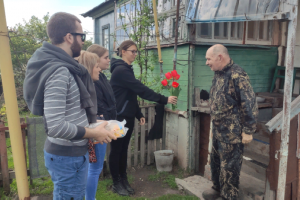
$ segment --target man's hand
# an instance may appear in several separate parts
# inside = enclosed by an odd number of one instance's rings
[[[115,140],[118,138],[114,135],[113,131],[109,131],[105,129],[105,126],[109,123],[105,121],[106,122],[104,122],[98,126],[92,129],[88,128],[86,128],[86,133],[84,137],[85,138],[93,138],[97,141],[102,144],[111,142],[111,140]]]
[[[140,125],[144,125],[145,123],[145,118],[143,117],[141,118],[140,119]]]
[[[175,96],[169,96],[168,99],[168,103],[171,104],[176,105],[177,103],[177,97]]]
[[[242,133],[242,143],[244,144],[248,144],[249,143],[253,140],[253,136],[248,134]]]

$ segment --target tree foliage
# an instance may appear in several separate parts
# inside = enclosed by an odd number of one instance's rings
[[[133,64],[139,66],[139,74],[137,77],[141,82],[147,86],[152,88],[155,92],[160,92],[162,88],[160,84],[160,76],[156,75],[153,75],[155,64],[158,60],[157,52],[153,50],[146,49],[151,45],[155,45],[155,36],[153,32],[154,28],[154,20],[152,8],[152,0],[132,0],[130,4],[131,10],[129,11],[125,8],[125,12],[123,13],[120,12],[118,17],[122,20],[122,28],[130,40],[134,41],[137,45],[138,54]],[[122,19],[126,19],[129,20],[129,23],[124,24]],[[165,17],[161,17],[159,21],[163,21]],[[121,3],[118,5],[122,5],[122,1]],[[135,11],[132,11],[133,7]],[[115,38],[117,37],[115,34]]]
[[[26,66],[28,61],[37,48],[41,47],[44,41],[49,41],[46,30],[47,23],[49,19],[49,14],[46,14],[43,19],[39,19],[33,15],[29,21],[24,20],[24,24],[19,23],[14,27],[9,29],[10,48],[11,48],[12,61],[15,77],[16,87],[22,87],[25,76]]]
[[[51,42],[47,34],[46,28],[50,17],[48,13],[41,19],[35,16],[33,16],[27,21],[24,20],[23,23],[20,23],[8,29],[8,33],[10,44],[11,53],[12,59],[13,69],[15,77],[15,81],[17,94],[19,105],[20,110],[26,110],[27,107],[23,99],[23,84],[25,76],[26,68],[28,61],[36,50],[41,47],[44,41]],[[85,50],[92,44],[92,39],[86,41],[82,49]]]

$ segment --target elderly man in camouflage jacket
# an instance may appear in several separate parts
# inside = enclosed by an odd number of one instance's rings
[[[210,102],[213,137],[213,146],[211,156],[211,168],[213,185],[212,189],[203,193],[205,199],[218,199],[234,200],[239,199],[239,177],[243,158],[244,144],[252,141],[252,135],[256,129],[257,117],[258,111],[254,93],[248,76],[245,71],[231,60],[226,47],[222,45],[218,44],[208,49],[206,56],[206,64],[215,72],[210,93]]]

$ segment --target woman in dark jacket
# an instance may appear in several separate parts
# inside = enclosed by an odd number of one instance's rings
[[[111,142],[111,150],[109,160],[110,171],[113,179],[113,191],[120,195],[127,196],[130,194],[134,194],[134,191],[128,183],[126,171],[127,165],[127,151],[134,125],[134,118],[140,120],[141,125],[145,125],[145,119],[138,104],[137,95],[144,99],[162,104],[170,103],[175,104],[177,103],[177,97],[173,96],[167,97],[157,93],[147,87],[135,78],[132,66],[133,63],[137,54],[137,46],[133,41],[127,40],[121,44],[118,50],[118,55],[123,59],[112,58],[111,65],[111,72],[112,74],[110,82],[113,89],[117,105],[117,120],[121,121],[125,119],[127,122],[126,127],[129,129],[125,137]]]
[[[102,72],[108,69],[110,64],[109,53],[107,49],[99,45],[95,44],[88,47],[87,51],[97,54],[99,58],[98,65],[100,67],[101,71],[99,75],[99,80],[94,82],[95,87],[97,96],[97,105],[98,109],[97,111],[98,119],[107,120],[116,120],[116,103],[112,89],[109,82],[106,77]],[[105,158],[107,143],[101,144],[95,144],[95,150],[97,162],[89,164],[88,178],[87,182],[86,193],[86,200],[94,200],[98,184],[99,176],[103,168],[104,158]]]

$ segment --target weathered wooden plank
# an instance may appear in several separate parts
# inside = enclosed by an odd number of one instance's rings
[[[147,165],[148,165],[152,164],[150,162],[150,156],[151,152],[152,142],[153,141],[149,140],[147,142]],[[151,119],[152,113],[153,113],[151,108],[148,108],[148,130],[152,130],[151,129]],[[149,135],[149,131],[148,132]]]
[[[137,166],[138,164],[138,148],[139,134],[138,130],[139,122],[136,118],[135,120],[134,131],[134,166]]]
[[[4,192],[8,194],[10,193],[10,186],[9,175],[8,164],[7,149],[6,142],[5,131],[0,131],[0,152],[1,160],[0,158],[1,164],[1,169],[3,184]],[[4,127],[4,126],[3,122],[0,122],[0,127]]]
[[[15,171],[9,171],[8,175],[9,173],[9,179],[12,180],[16,178],[15,173]],[[4,174],[0,173],[0,181],[4,180],[3,179],[3,175]],[[27,176],[30,176],[30,171],[31,170],[27,169]]]
[[[147,157],[147,165],[149,165],[154,162],[154,158],[153,154],[154,150],[154,141],[152,140],[148,140],[147,149],[148,154]],[[155,111],[154,107],[150,107],[152,108],[149,108],[148,113],[148,119],[149,117],[148,125],[148,129],[149,131],[152,127],[154,123],[155,115]]]
[[[22,138],[24,150],[25,158],[26,165],[27,167],[27,163],[26,148],[26,130],[23,128],[21,128]],[[25,121],[25,119],[24,118],[20,118],[20,124],[22,125],[26,124]]]
[[[194,103],[195,107],[200,107],[201,102],[200,99],[200,89],[196,87],[193,89],[195,90],[194,93],[195,94],[194,99]]]
[[[156,141],[156,151],[162,150],[160,148],[160,139],[156,139],[155,143]]]
[[[143,167],[145,163],[145,147],[146,149],[145,140],[146,135],[145,130],[145,125],[141,126],[141,141],[140,139],[141,143],[140,146],[141,150],[140,148],[141,154],[141,167]],[[142,108],[141,110],[143,115],[145,116],[145,108]],[[150,109],[150,108],[151,107],[147,108]]]
[[[150,125],[151,123],[151,128],[152,128],[154,124],[156,112],[155,114],[155,108],[153,107],[149,108],[152,110],[152,114],[150,120],[151,118],[151,122]],[[150,163],[154,163],[154,150],[155,152],[154,145],[154,141],[152,141],[152,146],[151,151],[152,149],[150,156]]]
[[[128,147],[127,162],[127,168],[129,168],[130,169],[132,165],[131,161],[132,161],[131,157],[132,153],[131,152],[131,147],[132,141],[130,138],[129,146]]]

